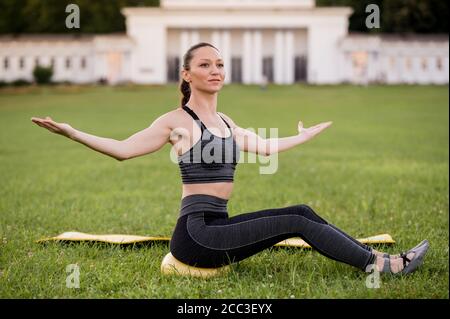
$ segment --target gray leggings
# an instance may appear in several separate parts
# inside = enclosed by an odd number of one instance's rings
[[[300,237],[318,252],[334,260],[348,264],[363,270],[370,264],[374,262],[376,257],[369,246],[362,244],[320,217],[308,205],[297,205],[281,208],[267,209],[239,215],[229,218],[226,210],[227,200],[209,195],[197,194],[182,198],[181,212],[170,243],[171,253],[179,260],[190,265],[200,267],[218,267],[242,260],[272,246],[280,241],[293,237]]]

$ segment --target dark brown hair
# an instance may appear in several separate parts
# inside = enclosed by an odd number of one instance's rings
[[[217,48],[210,44],[205,42],[201,42],[189,48],[187,52],[184,54],[183,59],[183,69],[188,70],[190,70],[190,63],[193,57],[193,53],[196,49],[207,46],[211,47],[219,51]],[[181,106],[183,106],[189,101],[191,93],[191,91],[189,83],[187,82],[181,77],[180,91],[182,92]]]

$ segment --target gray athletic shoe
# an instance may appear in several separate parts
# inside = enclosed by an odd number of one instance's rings
[[[428,240],[423,240],[423,241],[419,243],[419,244],[405,252],[403,252],[399,255],[403,254],[407,254],[406,255],[422,246],[422,245],[427,244],[429,244]],[[385,258],[390,258],[390,254],[384,253],[383,256]],[[400,257],[401,256],[397,257],[400,258]]]
[[[399,273],[405,274],[408,274],[413,272],[421,265],[426,254],[429,248],[429,242],[426,240],[424,240],[422,245],[418,245],[418,247],[412,249],[407,252],[400,255],[403,260],[404,269]],[[407,254],[412,252],[413,252],[415,253],[414,257],[410,260],[411,259],[407,258]],[[408,266],[405,262],[409,262]]]
[[[425,240],[413,248],[405,252],[400,253],[400,258],[403,258],[403,263],[404,267],[402,271],[401,271],[393,275],[405,274],[409,274],[415,271],[422,263],[427,251],[428,251],[429,245],[428,240]],[[390,258],[384,258],[384,262],[383,269],[379,272],[386,273],[391,273],[390,264]],[[410,253],[414,253],[414,257],[411,260],[406,256]],[[405,264],[408,262],[408,265]]]

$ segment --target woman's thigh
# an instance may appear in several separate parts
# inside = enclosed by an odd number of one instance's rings
[[[326,221],[320,218],[307,205],[295,205],[290,207],[268,209],[242,214],[229,218],[217,218],[212,214],[206,212],[193,214],[185,216],[178,221],[171,243],[171,249],[174,256],[186,263],[203,267],[215,267],[242,260],[274,245],[282,240],[296,236],[301,236],[301,228],[311,223],[326,224]]]

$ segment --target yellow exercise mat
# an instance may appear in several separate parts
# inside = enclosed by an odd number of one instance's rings
[[[360,242],[368,245],[375,244],[388,244],[390,245],[395,243],[395,242],[391,236],[392,235],[386,234],[379,234],[381,235],[377,235],[365,238],[362,238],[356,239]],[[311,248],[311,246],[305,242],[305,241],[298,237],[293,237],[295,238],[290,238],[275,244],[275,246],[280,247],[290,247],[307,248]]]
[[[37,240],[38,243],[43,243],[51,241],[61,241],[65,242],[67,241],[78,242],[82,241],[93,242],[100,242],[125,245],[126,244],[140,244],[169,243],[171,237],[152,237],[131,235],[115,234],[108,234],[104,235],[83,233],[79,232],[66,232],[56,236]],[[365,238],[357,239],[359,242],[367,244],[394,244],[395,242],[389,234],[381,234]],[[311,248],[311,246],[298,237],[294,237],[281,241],[273,246],[277,247]]]
[[[169,252],[163,259],[161,266],[161,270],[162,274],[167,275],[173,275],[188,276],[204,278],[209,278],[219,276],[226,273],[230,270],[230,266],[224,266],[216,268],[203,268],[190,266],[183,263],[179,261]]]
[[[39,243],[42,243],[50,241],[70,241],[77,242],[81,241],[94,242],[100,242],[116,244],[123,244],[146,243],[159,243],[157,242],[165,243],[170,241],[170,237],[152,237],[131,235],[115,234],[108,234],[104,235],[94,234],[90,234],[78,232],[66,232],[54,237],[44,238],[36,241]]]

